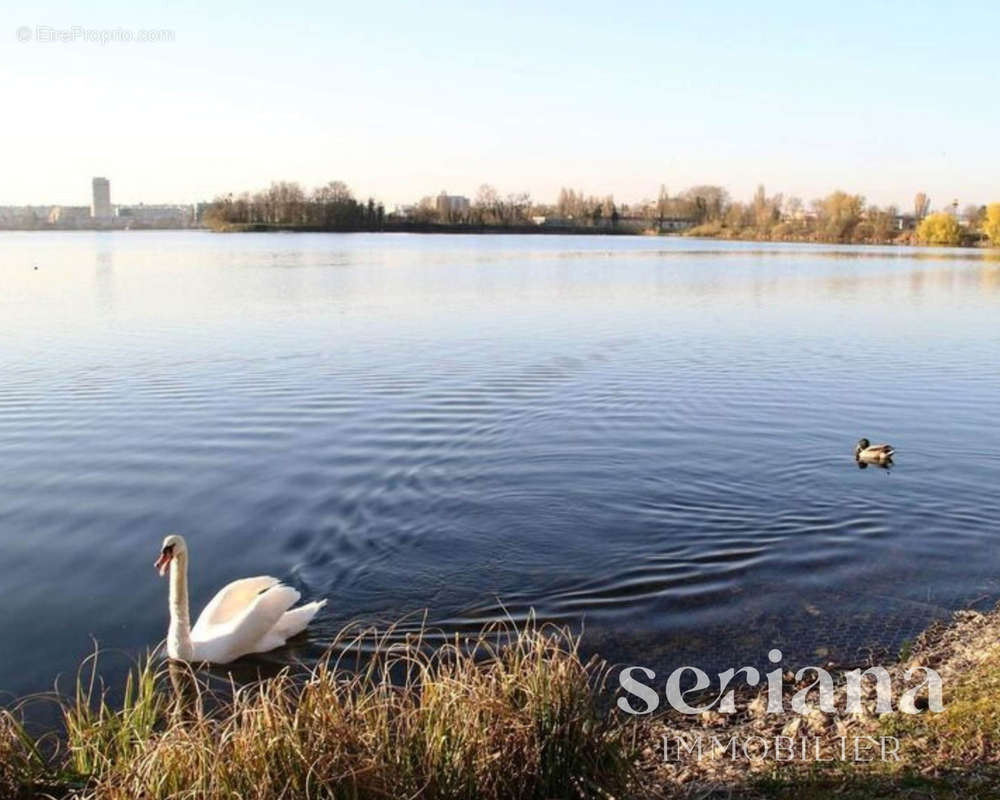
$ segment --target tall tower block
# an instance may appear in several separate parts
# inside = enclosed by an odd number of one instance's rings
[[[94,177],[92,181],[92,194],[91,217],[99,219],[108,219],[112,217],[112,211],[110,199],[110,183],[108,179],[103,177]]]

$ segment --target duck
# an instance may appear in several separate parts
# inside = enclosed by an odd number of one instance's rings
[[[855,456],[856,460],[865,462],[881,464],[890,463],[895,450],[890,444],[878,444],[872,445],[867,438],[861,438],[857,443],[855,449]]]
[[[184,536],[172,534],[165,538],[154,566],[161,577],[169,573],[169,608],[170,620],[167,638],[167,655],[171,660],[192,663],[227,664],[246,655],[268,652],[284,645],[291,638],[305,630],[314,617],[326,604],[326,599],[294,607],[302,597],[297,590],[270,576],[260,576],[236,580],[223,587],[206,606],[192,628],[190,621],[187,576],[190,552]]]

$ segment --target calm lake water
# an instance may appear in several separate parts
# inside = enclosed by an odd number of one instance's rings
[[[17,694],[50,689],[58,675],[70,676],[94,644],[135,657],[165,635],[167,586],[151,568],[163,535],[180,531],[190,541],[193,613],[226,581],[269,572],[299,587],[306,598],[329,598],[308,639],[268,657],[268,662],[312,658],[349,619],[386,620],[427,608],[430,622],[464,632],[507,613],[520,620],[529,612],[583,629],[586,646],[618,661],[664,668],[683,663],[720,668],[760,662],[771,646],[784,649],[787,663],[856,657],[870,647],[896,648],[931,621],[965,605],[984,609],[1000,598],[1000,255],[972,251],[818,247],[644,238],[160,233],[0,233],[0,690]],[[892,442],[899,450],[895,469],[857,468],[851,450],[860,436]]]

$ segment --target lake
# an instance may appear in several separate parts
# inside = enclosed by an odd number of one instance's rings
[[[715,669],[761,662],[771,646],[783,649],[786,665],[855,659],[899,647],[931,622],[964,607],[986,609],[1000,597],[1000,254],[980,251],[728,243],[671,238],[83,232],[0,234],[0,691],[23,696],[65,680],[94,646],[138,657],[166,635],[167,587],[151,567],[165,533],[180,532],[189,540],[194,615],[224,582],[269,573],[298,587],[306,599],[330,599],[305,640],[259,660],[269,664],[313,659],[349,620],[384,621],[421,613],[446,630],[471,631],[500,616],[522,621],[529,612],[583,631],[584,646],[616,661],[668,669],[683,663]],[[857,468],[852,447],[861,436],[898,447],[894,469]]]

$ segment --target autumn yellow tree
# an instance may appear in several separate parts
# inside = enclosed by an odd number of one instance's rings
[[[982,224],[983,233],[987,236],[991,245],[996,246],[1000,246],[1000,203],[993,203],[988,206],[986,210],[986,217]]]
[[[818,211],[819,231],[821,238],[827,241],[842,242],[847,242],[851,241],[854,231],[861,219],[864,209],[865,200],[862,196],[848,194],[842,191],[836,191],[821,201],[817,201],[814,205]]]
[[[956,218],[950,214],[943,212],[937,212],[924,218],[917,229],[917,233],[920,243],[934,245],[958,245],[961,238],[961,229]]]

